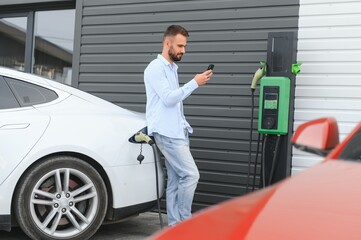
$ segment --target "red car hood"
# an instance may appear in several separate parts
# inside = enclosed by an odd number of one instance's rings
[[[182,239],[205,239],[209,240],[230,239],[245,239],[249,240],[272,239],[278,240],[283,239],[301,240],[310,239],[361,239],[361,163],[341,161],[326,161],[280,183],[274,186],[240,197],[231,200],[204,210],[196,214],[190,219],[174,227],[166,229],[152,237],[152,239],[169,239],[173,240]]]

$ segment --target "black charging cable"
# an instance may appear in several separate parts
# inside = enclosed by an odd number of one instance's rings
[[[160,205],[161,204],[160,200],[159,185],[159,176],[157,164],[158,159],[160,163],[160,157],[155,141],[146,134],[147,130],[146,127],[135,134],[130,138],[129,137],[129,142],[141,144],[140,153],[137,159],[141,165],[144,158],[142,154],[142,143],[146,143],[153,147],[152,148],[154,157],[155,168],[156,180],[156,189],[157,201],[158,213],[160,222],[161,230],[164,226],[163,222]]]
[[[271,185],[273,178],[273,177],[275,170],[276,167],[278,162],[277,159],[278,159],[278,155],[280,143],[281,136],[279,135],[277,135],[276,145],[275,148],[273,156],[272,164],[271,168],[270,173],[268,184],[269,185]]]
[[[255,161],[254,165],[253,180],[252,187],[252,191],[256,190],[255,189],[256,177],[257,173],[257,169],[258,159],[259,153],[260,139],[261,135],[259,132],[257,142],[257,149]]]
[[[267,66],[266,62],[262,61],[260,61],[261,67],[257,69],[257,70],[254,74],[251,85],[251,118],[250,135],[249,142],[248,163],[247,181],[246,188],[246,194],[249,190],[249,185],[251,168],[252,150],[253,129],[254,115],[254,94],[256,87],[258,81],[266,74],[267,70]],[[255,158],[254,169],[252,191],[254,190],[255,186],[256,171],[258,159],[259,145],[260,139],[260,135],[258,135],[257,147],[256,160]]]
[[[266,186],[265,166],[266,150],[266,144],[268,140],[268,136],[269,135],[265,134],[263,139],[262,154],[261,160],[262,158],[261,165],[261,176],[260,187],[263,188]]]
[[[157,164],[157,160],[160,159],[159,153],[157,148],[156,144],[152,144],[151,146],[152,146],[154,157],[155,168],[156,178],[156,188],[157,200],[158,212],[160,223],[161,229],[162,229],[164,225],[163,226],[163,221],[161,213],[160,205],[160,201],[159,184],[159,177]]]
[[[254,95],[255,89],[251,88],[251,122],[250,131],[249,144],[248,161],[247,181],[246,190],[246,194],[249,190],[250,175],[251,169],[251,159],[252,145],[253,131],[254,113]],[[254,176],[255,178],[255,175]]]

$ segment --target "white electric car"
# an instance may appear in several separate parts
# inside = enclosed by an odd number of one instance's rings
[[[140,165],[137,159],[141,150],[141,145],[128,142],[129,138],[145,126],[145,115],[125,109],[77,89],[40,77],[0,67],[0,230],[10,231],[11,227],[18,224],[25,233],[33,239],[89,239],[104,221],[115,221],[153,208],[157,201],[157,181],[162,195],[164,189],[162,165],[158,160],[156,165],[152,147],[144,144],[142,148],[142,154],[145,158]]]

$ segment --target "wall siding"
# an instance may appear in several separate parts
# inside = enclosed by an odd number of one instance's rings
[[[38,4],[40,3],[44,4],[56,2],[74,2],[74,0],[1,0],[0,5],[11,5],[22,4],[20,5],[27,4]]]
[[[144,112],[146,99],[143,81],[143,72],[148,63],[162,51],[162,35],[166,27],[171,24],[181,24],[190,31],[187,52],[179,64],[179,75],[181,84],[186,83],[197,73],[205,70],[209,63],[215,64],[215,74],[210,83],[196,90],[184,103],[186,117],[194,128],[194,133],[191,137],[191,150],[201,173],[201,177],[194,200],[194,211],[244,193],[246,183],[249,139],[251,95],[250,84],[253,74],[259,66],[259,60],[266,60],[268,32],[297,31],[299,6],[297,0],[255,1],[251,0],[215,1],[176,1],[156,0],[152,1],[98,0],[84,0],[76,6],[83,19],[77,21],[81,30],[78,48],[79,54],[79,65],[74,67],[74,86],[128,109]],[[253,158],[255,155],[257,133],[256,130],[253,137]]]
[[[361,119],[361,30],[361,2],[358,0],[300,0],[300,11],[298,40],[298,61],[304,62],[301,68],[302,73],[297,76],[296,84],[294,128],[306,121],[320,117],[331,116],[335,117],[339,123],[340,139],[343,139]],[[293,149],[292,173],[295,174],[310,166],[317,163],[322,159],[312,155]]]

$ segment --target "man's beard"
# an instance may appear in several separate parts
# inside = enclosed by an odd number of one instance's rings
[[[175,62],[177,62],[181,60],[183,54],[179,54],[178,56],[176,52],[175,54],[173,47],[170,47],[169,52],[168,50],[168,54],[170,58],[171,59]]]

